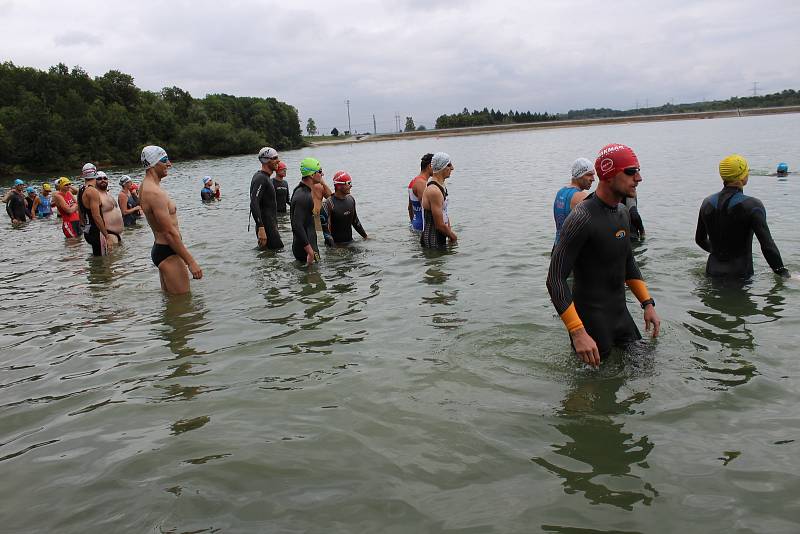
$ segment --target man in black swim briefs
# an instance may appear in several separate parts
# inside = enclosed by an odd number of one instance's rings
[[[785,268],[779,251],[772,238],[766,219],[766,211],[763,204],[759,199],[743,195],[743,189],[749,179],[749,164],[741,155],[735,154],[723,159],[719,165],[719,172],[724,186],[721,191],[704,199],[700,209],[695,238],[697,244],[704,250],[710,253],[706,266],[707,276],[746,279],[753,275],[752,249],[753,234],[758,238],[764,256],[774,273],[786,278],[790,277],[789,271]]]
[[[272,173],[276,171],[280,163],[277,151],[270,147],[263,147],[257,156],[262,167],[252,176],[250,188],[250,211],[255,223],[258,245],[259,249],[270,249],[274,250],[281,249],[284,245],[279,234],[277,224],[277,214],[276,191],[271,179]]]
[[[189,291],[188,269],[194,279],[202,279],[203,272],[184,244],[179,230],[176,205],[161,186],[161,180],[166,177],[171,163],[164,148],[150,145],[142,149],[141,160],[147,170],[139,192],[140,204],[156,240],[151,251],[151,259],[159,270],[161,289],[171,294],[181,294]]]
[[[603,148],[595,161],[595,168],[599,181],[597,190],[591,194],[568,215],[561,229],[560,238],[553,251],[547,279],[547,286],[552,302],[568,330],[575,351],[584,363],[597,367],[613,346],[623,346],[642,338],[627,308],[625,297],[625,284],[631,289],[643,308],[645,327],[656,338],[660,328],[660,319],[655,311],[655,302],[650,296],[634,258],[629,238],[630,224],[628,211],[621,202],[626,197],[635,196],[636,187],[641,180],[638,158],[628,146],[613,144]],[[570,274],[574,273],[574,285],[571,289],[566,280]]]

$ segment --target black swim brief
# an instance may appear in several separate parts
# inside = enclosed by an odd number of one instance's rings
[[[169,257],[176,254],[174,250],[170,246],[166,244],[162,244],[154,243],[154,244],[151,250],[151,259],[155,266],[158,267],[160,263]]]

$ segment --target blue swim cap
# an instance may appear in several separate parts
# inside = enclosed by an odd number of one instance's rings
[[[26,188],[26,193],[33,193],[35,192],[35,188],[31,186],[30,186]]]
[[[777,172],[788,172],[788,164],[784,162],[782,162],[777,165]]]
[[[19,179],[15,179],[14,184],[14,186],[23,185],[26,183],[23,180]]]

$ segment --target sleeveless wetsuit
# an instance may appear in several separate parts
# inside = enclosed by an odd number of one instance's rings
[[[553,251],[547,279],[547,287],[554,306],[571,333],[583,326],[596,343],[601,356],[607,354],[613,346],[623,345],[642,338],[627,308],[625,294],[625,284],[631,288],[640,302],[651,298],[634,259],[628,234],[630,225],[628,210],[621,204],[611,208],[592,193],[582,202],[576,206],[565,220],[560,233],[560,238]],[[566,280],[572,271],[574,275],[574,287],[570,288]]]
[[[123,222],[126,227],[135,225],[137,221],[141,214],[137,213],[130,213],[126,215],[123,215]],[[139,206],[139,202],[137,198],[132,194],[128,192],[126,206],[129,210]]]
[[[719,192],[704,199],[699,214],[695,239],[698,246],[710,253],[706,267],[707,276],[746,278],[753,276],[752,249],[752,240],[754,232],[759,241],[763,255],[774,272],[783,276],[788,276],[788,272],[784,265],[779,251],[772,238],[766,219],[766,212],[762,202],[756,198],[744,195],[739,187],[726,186]]]
[[[553,210],[556,229],[555,243],[558,243],[561,229],[564,221],[571,211],[570,205],[572,197],[575,193],[581,190],[577,187],[570,185],[561,188],[556,195],[553,206]]]
[[[40,201],[39,205],[37,207],[37,211],[36,215],[40,218],[44,218],[48,217],[52,215],[51,195],[45,195],[41,194],[43,195],[39,195]]]
[[[420,240],[421,246],[429,248],[446,248],[447,242],[447,235],[438,230],[435,225],[431,209],[423,209],[423,228]],[[448,209],[448,194],[447,189],[438,184],[435,180],[432,179],[427,183],[426,187],[433,185],[439,188],[444,197],[443,207],[442,207],[444,223],[449,224]]]
[[[80,236],[82,232],[80,222],[80,215],[78,211],[68,213],[60,208],[57,207],[62,220],[62,230],[66,238],[74,238]],[[70,191],[61,194],[62,195],[68,207],[75,205],[76,200]]]
[[[305,246],[310,244],[315,253],[316,257],[319,258],[319,250],[317,244],[317,235],[314,222],[313,209],[313,197],[311,188],[301,181],[295,188],[292,194],[290,205],[290,218],[293,235],[292,250],[293,254],[297,260],[305,263],[307,259],[305,250]]]
[[[410,223],[412,230],[419,232],[423,231],[423,216],[421,199],[416,196],[413,191],[413,186],[419,177],[419,175],[411,180],[408,186],[408,196],[412,207],[413,217]]]
[[[353,227],[363,237],[368,236],[358,218],[356,211],[356,204],[354,199],[351,195],[347,195],[343,200],[333,195],[323,201],[321,217],[323,220],[323,233],[327,243],[329,238],[336,243],[348,243],[353,240],[352,232]],[[328,231],[330,226],[330,234]]]
[[[272,177],[271,181],[275,190],[276,197],[277,213],[286,213],[290,198],[289,186],[286,180],[278,180]]]
[[[276,197],[275,190],[270,177],[265,171],[259,170],[252,177],[250,189],[250,207],[251,213],[255,222],[257,232],[259,227],[263,227],[266,233],[268,249],[282,249],[284,245],[279,234],[277,224],[277,216]]]
[[[215,199],[215,194],[213,190],[209,188],[205,187],[203,188],[202,188],[200,193],[201,195],[201,201],[207,202],[210,201],[214,201]]]

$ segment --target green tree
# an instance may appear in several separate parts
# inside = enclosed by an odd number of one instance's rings
[[[331,131],[331,135],[335,137],[337,137],[339,136],[339,132],[337,128],[335,126]]]
[[[318,132],[314,119],[309,117],[307,122],[306,129],[307,132],[309,136],[312,136],[317,135]]]
[[[408,116],[405,120],[405,126],[404,131],[407,132],[415,131],[416,128],[412,117]]]

